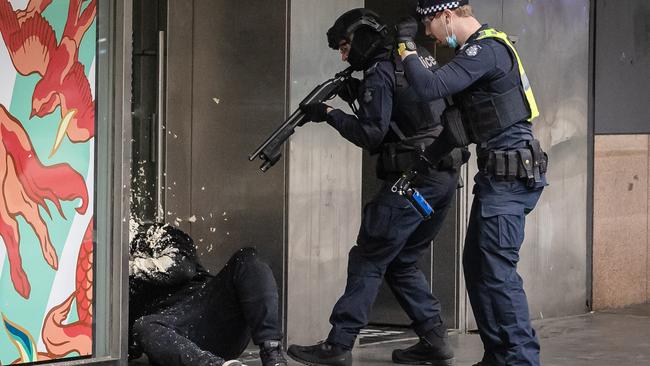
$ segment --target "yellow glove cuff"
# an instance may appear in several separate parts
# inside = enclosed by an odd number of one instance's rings
[[[399,40],[397,46],[398,46],[397,50],[400,57],[403,57],[404,52],[408,51],[411,52],[415,52],[417,51],[417,47],[415,43],[411,40],[407,40],[403,41]]]

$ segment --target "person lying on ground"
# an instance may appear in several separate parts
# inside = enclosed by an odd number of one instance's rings
[[[240,356],[252,338],[254,344],[258,345],[263,366],[287,366],[281,344],[282,335],[278,309],[278,292],[276,283],[270,267],[259,259],[254,248],[242,248],[235,253],[216,276],[209,274],[198,261],[196,248],[192,239],[184,232],[170,225],[153,224],[143,226],[130,243],[129,278],[130,293],[129,304],[129,359],[140,357],[144,352],[153,365],[190,366],[234,366],[238,361],[226,361]]]

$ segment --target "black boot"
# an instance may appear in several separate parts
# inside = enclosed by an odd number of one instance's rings
[[[351,351],[343,348],[340,346],[326,342],[322,342],[315,345],[307,346],[291,345],[288,350],[288,355],[293,359],[301,363],[312,366],[350,366],[352,363]]]
[[[287,366],[287,361],[282,353],[282,347],[280,341],[264,341],[260,346],[260,357],[262,362],[262,366]]]
[[[454,365],[454,353],[447,341],[446,330],[441,329],[431,332],[424,337],[422,337],[418,343],[406,349],[398,349],[393,351],[392,356],[393,363],[416,365],[450,366]]]

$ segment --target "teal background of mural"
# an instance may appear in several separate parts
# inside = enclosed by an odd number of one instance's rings
[[[46,309],[53,281],[56,273],[43,259],[38,239],[32,229],[23,218],[19,216],[20,248],[24,268],[31,283],[31,295],[29,299],[22,298],[15,290],[10,278],[9,265],[6,258],[0,278],[0,311],[12,321],[28,330],[37,343],[41,336],[42,321],[48,309]],[[86,179],[90,160],[89,143],[72,143],[65,137],[59,149],[52,158],[48,158],[52,148],[61,117],[59,108],[53,113],[43,118],[36,117],[29,119],[33,89],[41,76],[36,75],[22,76],[17,74],[10,109],[12,115],[22,123],[31,140],[34,149],[43,165],[48,166],[59,163],[67,163]],[[40,212],[48,228],[53,245],[60,258],[80,200],[60,201],[66,218],[61,217],[53,203],[47,201],[51,217],[40,207]],[[52,2],[42,14],[53,27],[58,41],[61,37],[67,18],[69,1],[57,0]],[[88,76],[96,54],[96,20],[84,35],[79,51],[79,59]],[[7,364],[19,357],[18,351],[11,342],[3,326],[0,326],[0,363]],[[78,319],[74,304],[68,318],[68,324]],[[69,281],[75,282],[73,270]],[[91,197],[95,192],[87,192]],[[89,179],[95,179],[93,174]]]

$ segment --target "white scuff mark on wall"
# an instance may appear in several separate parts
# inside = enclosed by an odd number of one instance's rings
[[[212,99],[216,104],[220,104],[220,99],[215,97],[216,98],[212,98]]]
[[[197,221],[196,215],[192,215],[188,220],[188,222],[193,223]]]

